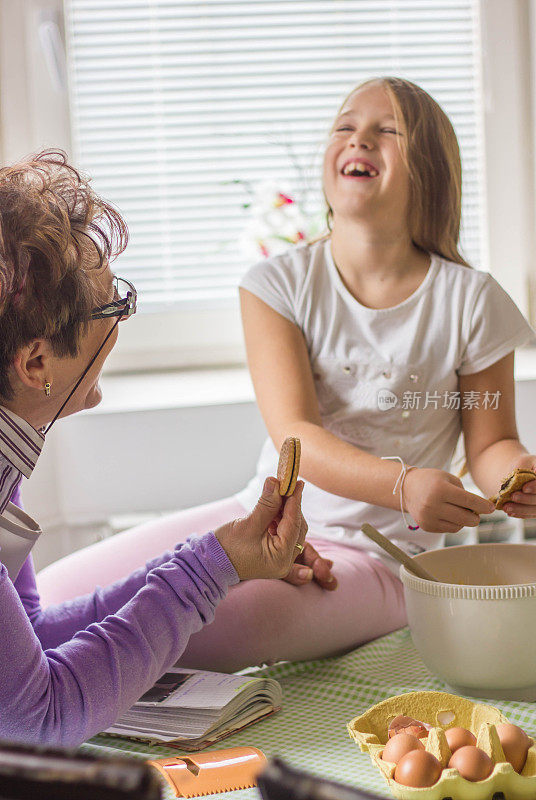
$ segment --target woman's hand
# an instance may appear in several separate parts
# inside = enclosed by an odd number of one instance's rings
[[[460,479],[448,472],[436,469],[417,468],[408,472],[404,482],[404,495],[405,507],[423,531],[443,533],[457,532],[464,526],[474,527],[479,524],[481,514],[491,514],[495,507],[490,501],[465,490]]]
[[[301,500],[304,483],[298,480],[294,493],[288,499],[279,495],[279,481],[275,478],[267,478],[264,485],[263,492],[255,508],[246,517],[234,520],[222,526],[215,531],[216,536],[229,558],[241,580],[260,578],[281,578],[287,576],[299,551],[295,544],[304,545],[307,529],[307,525],[301,513]]]
[[[502,508],[509,516],[523,518],[536,518],[536,480],[524,484],[521,489],[513,494],[511,500]],[[536,471],[536,455],[527,454],[523,454],[514,461],[511,466],[510,472],[517,468]]]
[[[288,574],[284,579],[293,585],[300,586],[309,583],[313,580],[322,588],[331,591],[337,589],[337,581],[331,570],[333,563],[330,559],[323,558],[309,542],[305,542],[304,547],[304,551],[297,557]]]

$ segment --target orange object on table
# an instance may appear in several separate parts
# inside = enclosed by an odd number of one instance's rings
[[[173,788],[177,797],[192,797],[253,787],[257,785],[256,779],[267,763],[267,759],[261,751],[254,747],[241,746],[188,756],[180,756],[149,760],[148,763],[159,771]]]

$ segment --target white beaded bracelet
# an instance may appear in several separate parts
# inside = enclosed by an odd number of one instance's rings
[[[403,488],[405,479],[408,472],[417,467],[407,465],[400,456],[383,456],[382,460],[398,460],[402,466],[401,471],[394,486],[392,494],[395,495],[399,490],[400,503],[400,507],[404,523],[408,529],[414,531],[419,529],[420,525],[411,525],[408,523],[404,509],[403,494]]]

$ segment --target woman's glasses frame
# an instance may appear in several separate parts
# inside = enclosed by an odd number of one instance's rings
[[[120,316],[121,319],[125,319],[131,316],[136,312],[137,302],[137,293],[133,284],[126,279],[113,275],[115,295],[114,300],[110,302],[93,309],[90,316],[91,319],[99,319]]]

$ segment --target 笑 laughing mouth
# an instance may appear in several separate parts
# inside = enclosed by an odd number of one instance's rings
[[[370,178],[378,177],[379,173],[376,167],[366,160],[358,158],[359,159],[349,159],[343,166],[340,173],[345,177]]]

